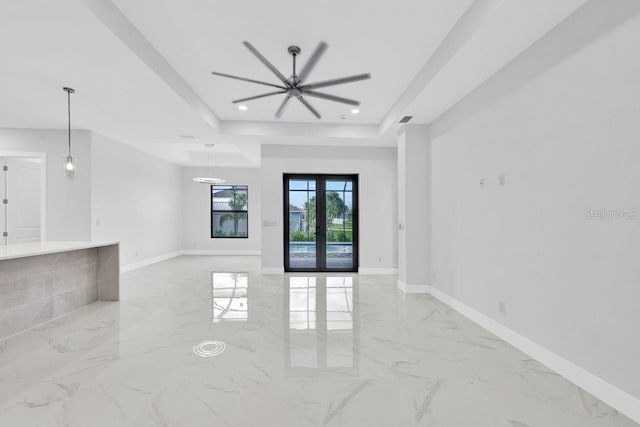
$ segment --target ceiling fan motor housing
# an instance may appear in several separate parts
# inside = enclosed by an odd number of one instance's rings
[[[288,49],[289,54],[293,55],[294,56],[298,55],[301,53],[301,49],[297,46],[289,46]]]

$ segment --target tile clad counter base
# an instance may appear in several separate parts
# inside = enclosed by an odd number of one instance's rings
[[[118,244],[104,247],[69,251],[57,253],[4,260],[0,261],[0,340],[78,309],[101,299],[108,300],[117,300],[119,284]]]
[[[97,247],[97,262],[98,298],[102,301],[119,301],[119,279],[120,275],[119,258],[119,244]]]

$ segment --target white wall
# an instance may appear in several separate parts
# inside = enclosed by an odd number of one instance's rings
[[[215,175],[226,180],[225,185],[248,185],[248,203],[249,211],[248,238],[211,238],[211,202],[210,185],[199,184],[193,181],[193,177],[210,175],[211,171],[207,168],[185,167],[182,171],[183,216],[182,237],[183,249],[187,251],[211,251],[215,253],[259,254],[261,250],[261,191],[260,170],[256,168],[214,168]]]
[[[70,241],[91,239],[91,134],[87,131],[72,131],[72,153],[77,163],[77,173],[75,178],[71,179],[64,176],[63,161],[67,154],[67,130],[62,130],[0,129],[0,152],[17,152],[46,153],[46,171],[47,177],[46,200],[46,240]]]
[[[260,170],[262,187],[262,220],[277,224],[262,228],[262,267],[266,269],[283,269],[283,173],[318,173],[359,174],[359,263],[361,269],[397,269],[397,189],[396,152],[395,148],[369,148],[265,145],[262,149],[262,166]]]
[[[92,239],[103,241],[120,241],[120,265],[132,264],[181,250],[182,222],[181,167],[101,135],[93,132],[91,154],[93,166],[92,175],[91,209],[92,215]]]
[[[423,292],[430,280],[431,271],[430,266],[431,217],[430,200],[430,144],[427,125],[405,125],[398,138],[397,154],[398,158],[398,221],[400,226],[398,230],[398,285],[404,292]]]
[[[640,309],[640,219],[589,220],[584,209],[640,209],[640,50],[640,21],[637,17],[608,33],[599,28],[600,33],[587,43],[583,36],[609,18],[600,15],[581,27],[577,21],[563,27],[505,69],[432,126],[433,271],[435,287],[636,397],[640,397]],[[573,52],[552,64],[547,61],[563,52]],[[506,301],[506,314],[498,313],[499,301]],[[500,187],[498,178],[505,173],[506,185]],[[481,178],[487,180],[484,190],[478,185]],[[540,74],[532,77],[530,69],[536,69]]]

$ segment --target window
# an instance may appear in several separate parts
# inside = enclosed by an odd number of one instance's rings
[[[211,238],[248,238],[248,186],[212,185],[211,190]]]

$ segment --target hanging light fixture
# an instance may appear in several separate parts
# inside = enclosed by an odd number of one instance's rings
[[[70,110],[70,95],[76,92],[74,89],[67,87],[63,87],[63,90],[67,93],[68,101],[68,154],[64,160],[64,171],[66,176],[72,178],[75,176],[76,170],[76,166],[73,158],[71,154],[71,141]]]
[[[211,152],[215,144],[204,144],[208,149],[208,165],[209,177],[197,177],[193,178],[194,181],[199,183],[212,185],[216,184],[220,184],[225,182],[225,180],[221,178],[212,177],[213,174],[211,173],[212,169],[211,164]]]

